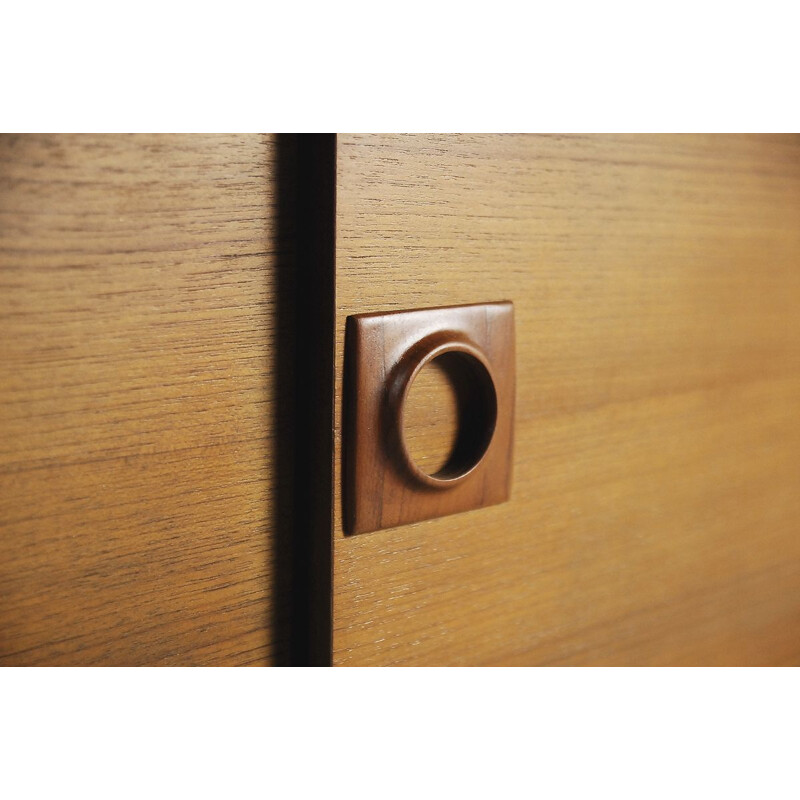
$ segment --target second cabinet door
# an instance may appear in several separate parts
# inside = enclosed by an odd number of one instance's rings
[[[334,664],[782,664],[800,660],[800,314],[800,140],[795,137],[703,136],[343,136],[337,140],[336,298],[336,490],[334,539],[333,654]],[[516,433],[511,500],[504,504],[387,530],[348,536],[342,527],[342,385],[345,321],[352,314],[508,299],[516,305]],[[417,447],[437,448],[434,408],[429,425],[419,422]]]

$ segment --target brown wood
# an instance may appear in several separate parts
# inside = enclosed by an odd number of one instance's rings
[[[275,433],[288,423],[276,418],[275,381],[283,323],[276,310],[280,248],[276,191],[277,149],[273,136],[21,136],[0,138],[0,431],[0,664],[266,664],[286,660],[288,613],[282,550],[277,540],[280,507]]]
[[[796,137],[744,136],[342,136],[338,145],[334,641],[336,664],[716,664],[798,663],[800,659],[800,314],[800,140]],[[309,555],[308,580],[325,596],[325,546],[296,547],[321,530],[329,511],[325,474],[312,466],[327,460],[326,289],[314,303],[281,304],[292,241],[284,191],[278,203],[279,146],[274,136],[25,136],[0,138],[0,664],[285,664],[304,582],[292,581],[286,564]],[[341,426],[345,320],[351,314],[480,302],[499,296],[515,301],[518,385],[512,499],[506,504],[348,538],[343,531]],[[332,274],[324,201],[297,279],[309,293]],[[441,431],[411,418],[408,449],[433,453]],[[293,345],[298,313],[323,340],[317,348]],[[292,433],[295,412],[307,423],[305,439]],[[301,527],[287,523],[305,503]],[[291,485],[310,474],[304,494]]]
[[[458,387],[447,364],[434,360],[420,370],[408,392],[404,408],[404,429],[406,445],[410,458],[429,474],[439,471],[448,463],[458,439],[460,423]]]
[[[334,539],[334,664],[787,664],[800,662],[800,257],[800,138],[793,136],[345,136],[338,139],[337,250],[337,497]],[[359,536],[345,536],[341,500],[341,423],[345,320],[351,314],[477,302],[501,296],[515,301],[517,349],[517,402],[512,496],[509,503]]]
[[[346,438],[348,483],[345,502],[348,510],[348,532],[362,533],[500,503],[508,500],[513,436],[514,384],[513,305],[508,301],[443,308],[420,309],[382,314],[354,315],[348,319],[347,366],[349,384],[345,403],[351,420]],[[406,398],[418,374],[428,363],[449,362],[449,368],[460,387],[456,393],[460,407],[459,433],[445,463],[431,474],[420,468],[409,452],[404,425]]]

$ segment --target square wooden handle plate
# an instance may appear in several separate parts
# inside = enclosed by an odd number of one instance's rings
[[[515,379],[513,303],[506,301],[490,303],[349,316],[346,329],[345,376],[344,520],[347,533],[363,533],[497,504],[509,499],[511,482]],[[405,399],[417,374],[435,359],[446,360],[459,375],[457,399],[459,423],[453,450],[444,465],[434,474],[426,474],[413,459],[406,444],[403,424]]]

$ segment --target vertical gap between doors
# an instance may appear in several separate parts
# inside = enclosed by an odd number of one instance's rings
[[[332,659],[332,565],[335,237],[336,139],[335,134],[282,134],[277,137],[277,183],[278,201],[276,227],[278,262],[277,291],[277,337],[274,429],[276,440],[276,497],[272,500],[274,528],[276,532],[276,590],[270,623],[276,638],[278,664],[300,666],[330,666]]]

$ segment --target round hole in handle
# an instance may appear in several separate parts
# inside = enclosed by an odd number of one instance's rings
[[[399,436],[403,458],[412,477],[430,487],[443,489],[454,486],[468,476],[480,463],[492,440],[497,420],[497,399],[495,386],[488,361],[478,348],[468,342],[452,341],[434,347],[416,361],[400,393],[398,411]],[[442,405],[437,408],[431,408],[427,436],[417,437],[414,430],[407,430],[407,423],[420,418],[419,399],[430,402],[431,396]],[[424,383],[435,391],[415,391]],[[425,445],[420,446],[419,438],[426,439]],[[429,430],[441,426],[439,431]]]

